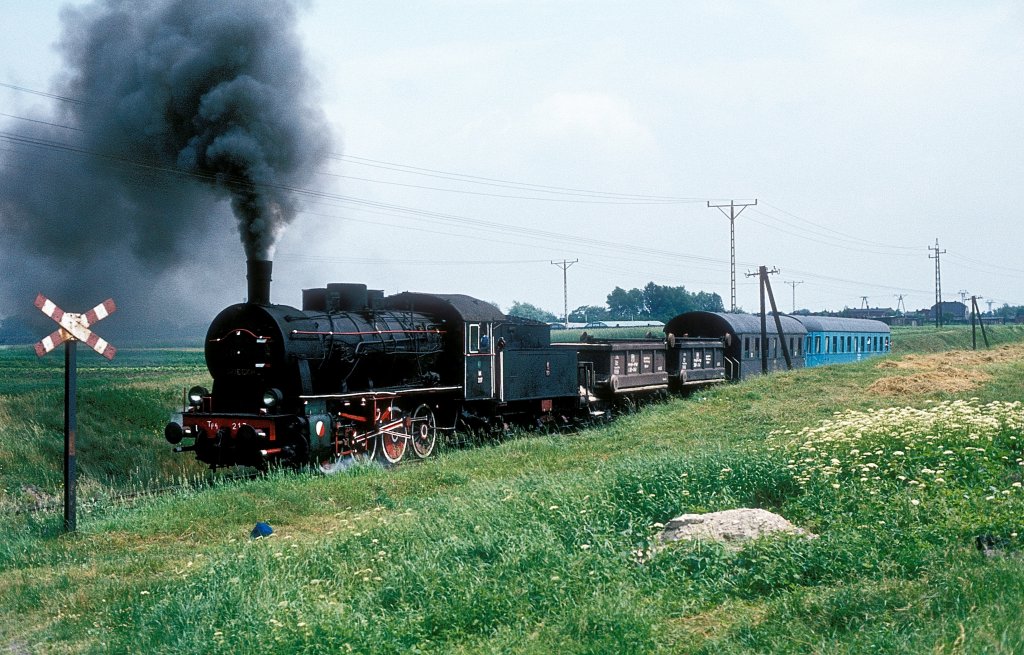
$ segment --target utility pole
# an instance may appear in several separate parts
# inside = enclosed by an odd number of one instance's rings
[[[936,302],[935,307],[936,319],[936,327],[941,327],[942,323],[942,304],[941,281],[940,256],[947,251],[939,249],[939,241],[937,237],[934,249],[929,245],[929,251],[934,251],[934,255],[929,254],[929,258],[935,260],[935,284]]]
[[[710,208],[718,208],[730,221],[730,225],[731,297],[730,311],[735,312],[737,308],[736,297],[736,268],[735,245],[735,230],[734,228],[735,220],[746,207],[758,204],[756,199],[751,203],[741,203],[737,204],[734,200],[730,200],[729,204],[713,204],[708,200],[707,206]],[[729,212],[725,213],[725,208],[729,208]]]
[[[772,274],[776,274],[780,272],[776,267],[769,271],[766,266],[760,266],[757,273],[747,273],[747,277],[759,276],[760,286],[760,307],[761,313],[760,320],[761,326],[760,349],[762,369],[762,373],[768,373],[768,360],[769,342],[767,334],[767,315],[765,303],[766,294],[771,306],[780,346],[788,369],[792,370],[793,366],[791,356],[786,341],[781,322],[768,276]]]
[[[972,343],[973,349],[977,350],[976,329],[976,320],[981,326],[986,348],[988,348],[989,344],[979,306],[977,301],[982,298],[979,296],[971,296],[972,303],[971,312],[972,338]]]
[[[578,262],[578,258],[571,261],[563,259],[561,262],[551,261],[551,264],[562,268],[563,272],[563,283],[564,305],[564,323],[567,329],[568,328],[569,320],[567,293],[567,271],[569,267]]]
[[[795,313],[795,289],[797,285],[804,283],[803,281],[784,281],[784,284],[789,284],[792,288],[792,312],[790,313]]]
[[[861,299],[862,299],[862,303],[861,308],[864,309],[869,309],[868,297],[866,296],[862,296]]]
[[[961,298],[961,303],[966,305],[966,300],[968,296],[969,295],[970,295],[968,290],[961,290],[958,292]]]

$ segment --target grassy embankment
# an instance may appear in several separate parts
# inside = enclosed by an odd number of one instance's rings
[[[593,653],[652,652],[1023,652],[1024,572],[1017,557],[1024,506],[1020,470],[1024,425],[1020,400],[1024,350],[1017,345],[986,352],[886,360],[776,375],[648,408],[604,428],[568,436],[527,438],[470,450],[446,452],[434,461],[390,471],[368,468],[334,478],[287,474],[141,501],[129,507],[98,504],[79,520],[80,534],[58,538],[59,513],[0,518],[0,649],[29,652],[546,652]],[[82,438],[137,471],[97,485],[132,485],[161,475],[163,464],[141,463],[167,446],[101,446],[108,434],[159,442],[160,428],[181,387],[206,374],[197,358],[151,372],[145,366],[83,377]],[[0,352],[5,379],[0,409],[0,472],[9,494],[24,476],[46,482],[59,477],[60,395],[59,366],[31,364]],[[711,544],[676,545],[648,559],[643,554],[658,526],[676,514],[742,506],[771,508],[819,537],[767,539],[733,552]],[[271,540],[249,541],[246,534],[256,520],[268,520],[277,530]],[[982,558],[972,544],[977,534],[994,535],[999,555]],[[17,446],[36,463],[24,469],[7,454],[19,438],[31,441]],[[1020,340],[1020,330],[997,329],[995,339]],[[48,455],[33,452],[45,438],[57,441]],[[145,426],[91,430],[139,419]],[[917,336],[895,333],[901,351]],[[952,336],[969,345],[969,332]]]

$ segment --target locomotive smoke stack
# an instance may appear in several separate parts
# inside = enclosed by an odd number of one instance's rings
[[[273,262],[269,260],[255,259],[249,259],[247,262],[247,275],[248,289],[247,302],[253,304],[266,305],[270,305],[270,288],[272,268]]]

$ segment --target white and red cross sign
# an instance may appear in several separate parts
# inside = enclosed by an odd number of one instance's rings
[[[51,351],[67,340],[73,339],[83,342],[108,360],[112,360],[116,352],[116,348],[90,330],[91,326],[113,313],[116,309],[113,299],[109,299],[83,314],[66,312],[40,293],[35,300],[35,306],[61,326],[60,328],[34,345],[36,352],[40,357]]]

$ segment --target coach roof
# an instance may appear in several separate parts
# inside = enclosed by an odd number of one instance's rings
[[[761,315],[734,313],[702,312],[689,312],[675,317],[665,326],[665,332],[678,336],[687,335],[695,337],[717,337],[726,332],[741,335],[751,334],[761,335]],[[804,325],[787,315],[779,315],[784,333],[791,335],[804,335],[807,331]],[[767,332],[776,333],[774,315],[767,317]]]

